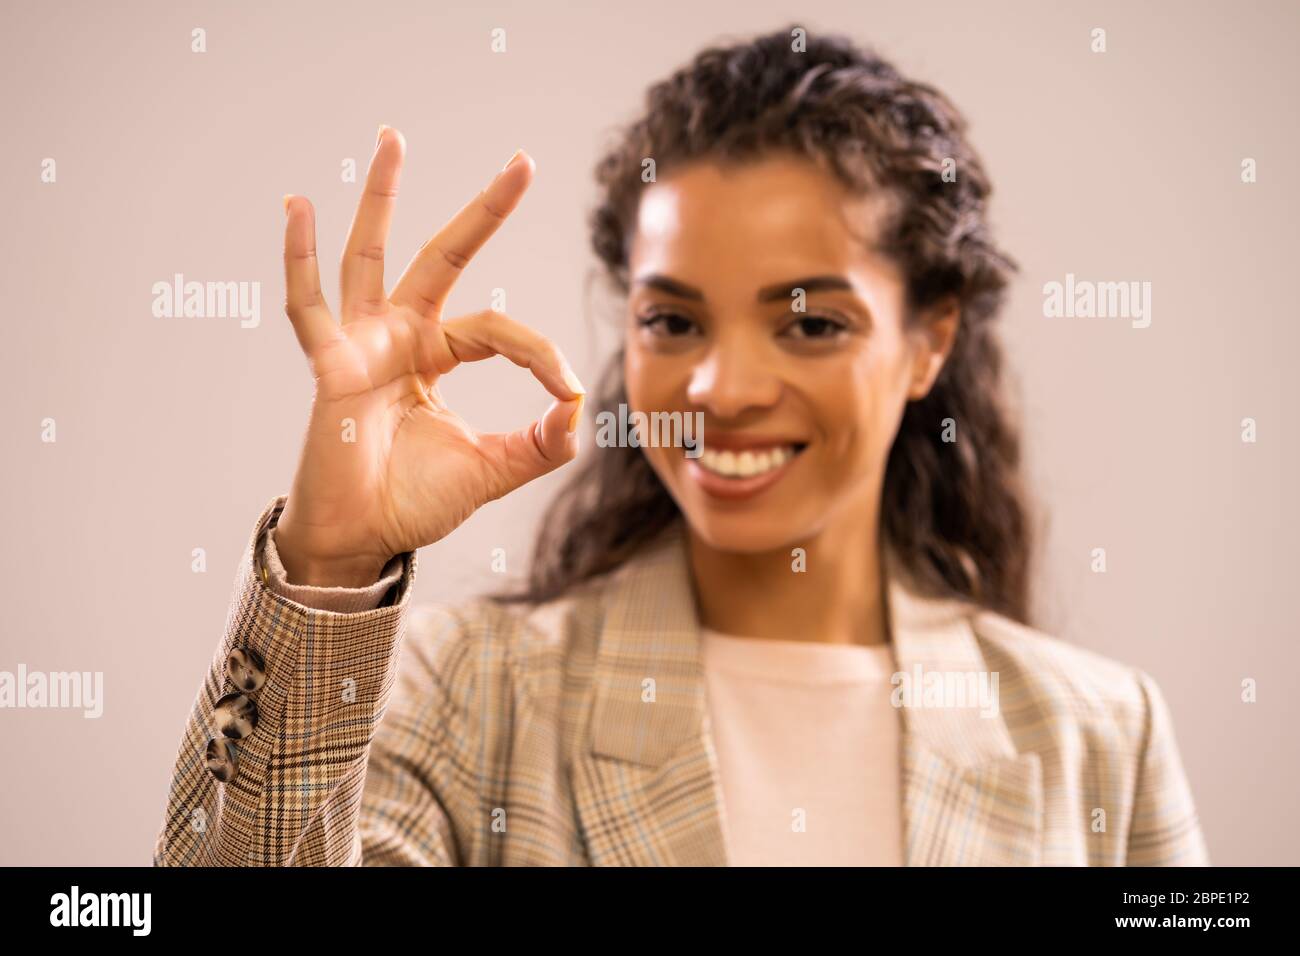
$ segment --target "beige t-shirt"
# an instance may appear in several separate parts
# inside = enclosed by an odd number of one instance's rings
[[[891,645],[864,646],[726,636],[706,629],[701,634],[710,718],[723,791],[724,837],[732,866],[901,866],[902,846],[899,713],[890,702],[895,667]]]
[[[723,791],[725,840],[731,865],[902,865],[899,713],[890,703],[894,662],[890,645],[856,646],[727,636],[704,629],[701,638],[710,714]],[[289,584],[275,548],[273,529],[263,551],[270,586],[274,591],[305,606],[346,614],[376,607],[402,573],[400,556],[391,560],[377,583],[366,588],[322,588]]]

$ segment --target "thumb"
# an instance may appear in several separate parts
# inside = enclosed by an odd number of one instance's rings
[[[524,484],[552,471],[576,457],[578,446],[578,428],[581,409],[585,396],[580,394],[576,399],[553,401],[545,414],[535,422],[509,434],[493,436],[501,445],[504,459],[501,477],[502,487],[495,489],[495,498],[504,495]]]
[[[580,393],[575,399],[553,401],[544,416],[535,424],[534,439],[541,456],[548,463],[547,472],[575,458],[578,447],[578,428],[580,424],[581,410],[586,395]]]

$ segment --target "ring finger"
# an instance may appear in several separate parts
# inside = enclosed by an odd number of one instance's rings
[[[383,314],[387,304],[384,286],[384,261],[386,244],[395,205],[405,148],[404,136],[397,129],[381,126],[362,195],[350,229],[341,266],[341,316],[344,323],[362,316]]]

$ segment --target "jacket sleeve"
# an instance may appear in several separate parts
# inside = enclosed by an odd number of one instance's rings
[[[263,560],[265,539],[286,503],[282,495],[265,509],[241,558],[225,630],[189,716],[174,765],[164,820],[155,845],[155,866],[205,866],[352,865],[420,860],[454,864],[450,829],[435,797],[394,762],[373,771],[379,792],[388,793],[383,812],[370,816],[376,828],[373,857],[366,848],[372,842],[361,820],[362,798],[374,742],[398,677],[398,660],[416,569],[415,554],[403,554],[401,577],[376,609],[349,613],[312,609],[287,599],[267,587]],[[216,723],[228,725],[226,712],[215,711],[220,698],[237,690],[228,665],[232,653],[260,662],[265,681],[247,694],[257,710],[251,733],[236,740],[224,739]],[[233,758],[234,774],[223,783],[208,768],[208,744],[214,739]],[[415,839],[398,838],[386,819],[402,820]]]
[[[405,555],[399,555],[390,560],[381,573],[380,579],[368,586],[355,588],[345,587],[325,587],[290,583],[278,553],[276,542],[276,527],[269,530],[262,553],[262,559],[267,571],[266,582],[270,590],[289,601],[311,609],[346,613],[370,610],[379,607],[391,588],[399,584],[405,565]]]
[[[1126,866],[1209,866],[1208,852],[1177,745],[1171,715],[1162,694],[1154,680],[1139,670],[1138,680],[1146,701],[1145,731],[1128,838]]]

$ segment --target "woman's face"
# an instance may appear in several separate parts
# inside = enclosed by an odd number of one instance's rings
[[[926,315],[915,331],[904,330],[904,278],[894,264],[870,248],[882,207],[877,198],[853,196],[832,176],[800,157],[774,154],[738,167],[698,161],[644,188],[631,250],[625,373],[631,411],[702,413],[703,453],[676,447],[645,447],[645,454],[699,538],[720,551],[754,552],[794,546],[833,527],[852,532],[874,529],[885,463],[906,402],[927,392],[949,348],[957,320],[955,305]]]

